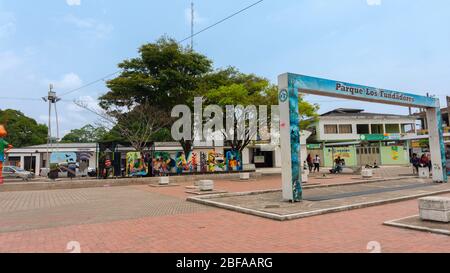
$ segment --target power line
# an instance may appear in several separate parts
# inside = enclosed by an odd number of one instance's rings
[[[216,26],[230,19],[259,4],[265,0],[260,0],[228,16],[209,26],[204,28],[197,32],[193,33],[189,36],[177,42],[180,44]],[[71,90],[60,95],[60,97],[62,97],[80,90],[92,85],[105,79],[117,74],[121,72],[123,70],[119,70],[115,72],[107,75],[97,80],[91,82],[78,88]]]
[[[204,28],[188,37],[182,40],[178,41],[178,43],[182,43],[187,40],[188,40],[193,37],[214,27],[224,22],[241,13],[259,4],[265,0],[260,0],[240,10],[213,24],[205,28]]]
[[[211,25],[206,27],[195,33],[192,31],[191,35],[183,39],[178,41],[177,43],[182,43],[220,24],[234,17],[255,6],[263,2],[265,0],[259,0],[250,5],[245,7],[234,13],[222,19]],[[122,70],[118,70],[114,72],[106,75],[96,80],[90,82],[77,88],[68,91],[60,95],[59,98],[63,97],[95,84],[113,76],[123,71]],[[36,101],[40,101],[42,98],[24,98],[4,97],[0,97],[0,99],[9,100],[19,100]]]
[[[66,92],[59,96],[61,97],[65,96],[80,90],[95,84],[101,81],[103,81],[108,78],[121,72],[123,70],[119,70],[113,73],[108,74],[101,78],[94,81],[88,83],[82,86],[72,90]]]
[[[41,101],[41,99],[37,98],[28,98],[12,97],[0,97],[0,99],[5,100],[13,100],[28,101]]]

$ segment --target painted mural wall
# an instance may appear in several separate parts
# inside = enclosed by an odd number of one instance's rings
[[[127,162],[126,168],[126,172],[128,176],[147,176],[148,174],[148,165],[145,161],[144,159],[139,152],[128,152],[126,156],[126,164]]]
[[[408,160],[407,152],[404,146],[383,146],[385,147],[381,147],[381,164],[384,165],[404,165],[409,163],[409,158]]]
[[[69,164],[75,164],[77,161],[77,154],[73,152],[58,152],[54,153],[51,153],[50,158],[50,170],[54,170],[60,167],[67,168]]]
[[[158,176],[172,174],[194,173],[199,172],[205,173],[206,172],[225,172],[238,171],[242,170],[241,155],[237,152],[230,151],[225,154],[227,155],[213,151],[207,152],[192,152],[186,157],[183,152],[170,153],[168,152],[155,152],[152,161],[152,169],[153,175]]]
[[[332,167],[334,164],[334,160],[340,156],[341,158],[345,160],[346,166],[357,166],[357,161],[356,148],[353,146],[349,146],[345,147],[336,147],[334,148],[328,147],[324,149],[324,161],[325,167]]]

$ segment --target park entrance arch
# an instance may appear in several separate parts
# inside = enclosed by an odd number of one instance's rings
[[[447,182],[446,161],[446,154],[443,133],[440,105],[439,99],[407,93],[337,81],[289,73],[278,76],[280,115],[280,135],[282,159],[283,164],[282,169],[282,191],[284,200],[294,202],[302,200],[302,192],[300,163],[302,160],[300,157],[300,130],[299,126],[300,120],[298,104],[299,93],[309,94],[362,101],[410,107],[422,108],[426,109],[428,126],[429,126],[429,141],[431,156],[431,160],[433,165],[432,172],[434,182]]]

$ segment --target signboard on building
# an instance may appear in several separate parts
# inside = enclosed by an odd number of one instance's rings
[[[262,164],[265,163],[265,156],[255,156],[254,159],[254,163],[258,164]]]
[[[438,102],[436,99],[409,93],[390,90],[372,87],[331,80],[301,75],[291,74],[287,74],[292,86],[297,87],[299,92],[302,93],[332,96],[341,98],[365,101],[369,101],[388,104],[408,106],[419,107],[439,107]]]
[[[401,135],[399,134],[364,134],[359,136],[362,141],[380,141],[395,140],[399,140],[401,139]]]
[[[310,150],[315,149],[322,149],[322,144],[307,144],[307,149],[312,149]]]

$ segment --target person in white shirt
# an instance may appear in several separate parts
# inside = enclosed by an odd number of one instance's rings
[[[314,172],[320,172],[320,166],[321,160],[319,156],[320,155],[316,155],[316,156],[313,161],[314,167]]]

